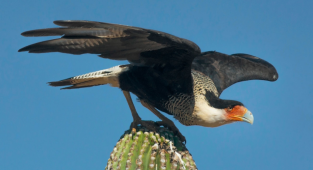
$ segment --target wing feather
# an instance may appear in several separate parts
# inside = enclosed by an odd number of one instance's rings
[[[228,55],[213,51],[203,53],[199,56],[195,58],[192,64],[192,69],[199,71],[210,77],[213,81],[220,95],[227,87],[228,87],[236,83],[241,81],[252,80],[261,80],[276,81],[278,78],[278,74],[274,66],[266,61],[254,56],[247,54],[242,54],[240,53],[236,54]]]
[[[35,36],[63,36],[60,38],[41,42],[29,45],[19,50],[19,52],[23,51],[27,51],[31,53],[35,53],[58,52],[74,54],[86,54],[84,53],[98,54],[100,57],[118,60],[128,60],[133,63],[148,65],[162,64],[167,63],[175,66],[186,65],[182,63],[187,63],[191,64],[193,58],[200,54],[200,48],[194,43],[188,40],[177,37],[163,32],[140,28],[122,25],[99,22],[87,21],[76,21],[67,20],[63,21],[56,21],[53,23],[63,27],[57,28],[51,28],[27,31],[21,34],[24,36],[30,37]],[[181,51],[178,56],[176,51]],[[161,57],[157,56],[160,54],[164,55]]]

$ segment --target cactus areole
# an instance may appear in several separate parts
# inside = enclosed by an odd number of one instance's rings
[[[158,127],[156,131],[152,131],[142,126],[137,126],[136,131],[128,130],[123,134],[111,153],[105,170],[162,170],[178,170],[182,169],[191,170],[196,170],[197,168],[195,163],[191,155],[184,144],[180,140],[177,136],[174,136],[173,132],[163,127]]]

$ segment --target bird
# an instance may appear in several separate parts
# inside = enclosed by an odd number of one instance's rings
[[[53,23],[61,27],[32,30],[24,32],[20,35],[27,37],[50,36],[62,36],[58,38],[37,43],[21,48],[18,52],[27,51],[31,53],[39,53],[58,52],[78,55],[87,53],[96,54],[102,58],[116,60],[128,60],[129,64],[120,65],[110,68],[81,75],[58,81],[48,82],[52,86],[66,86],[62,89],[74,89],[108,84],[121,89],[129,106],[133,119],[131,127],[135,128],[138,124],[150,125],[141,119],[134,106],[130,93],[138,97],[140,103],[162,120],[157,123],[171,129],[185,142],[185,138],[180,132],[172,120],[164,116],[161,112],[171,115],[182,124],[187,126],[196,125],[206,127],[215,127],[236,122],[247,122],[252,124],[254,120],[252,113],[240,101],[221,99],[220,94],[230,86],[238,82],[249,80],[260,80],[275,81],[279,78],[277,71],[273,65],[262,59],[252,55],[241,53],[229,55],[214,51],[201,52],[199,46],[192,41],[163,32],[155,30],[123,25],[101,22],[78,20],[58,20]]]

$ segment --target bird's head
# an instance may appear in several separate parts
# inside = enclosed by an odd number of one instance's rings
[[[251,112],[241,103],[237,101],[229,100],[219,100],[221,101],[209,103],[205,101],[200,102],[200,101],[195,104],[196,108],[197,108],[195,113],[197,118],[195,122],[198,125],[208,127],[217,127],[226,124],[237,122],[246,122],[252,124],[253,124],[254,118]]]
[[[224,109],[223,108],[226,121],[230,123],[238,121],[245,122],[252,124],[253,124],[254,118],[252,114],[247,108],[242,105],[236,105],[234,106],[230,106]]]

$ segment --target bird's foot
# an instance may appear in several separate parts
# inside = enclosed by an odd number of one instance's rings
[[[141,125],[150,130],[156,132],[160,126],[164,126],[165,127],[172,131],[173,131],[174,135],[178,136],[178,137],[181,141],[182,142],[186,144],[186,139],[181,133],[179,130],[171,120],[167,121],[156,121],[158,122],[150,121],[144,121],[139,118],[140,119],[136,119],[131,123],[130,128],[132,129],[132,133],[136,133],[136,128],[137,130],[138,125]]]
[[[140,119],[136,119],[138,120],[135,120],[131,123],[130,128],[131,128],[133,133],[136,133],[136,129],[139,124],[152,131],[157,131],[157,127],[158,128],[155,124],[155,122],[151,121],[144,121]]]
[[[181,133],[174,123],[170,120],[166,121],[157,121],[156,124],[160,125],[158,126],[163,126],[168,128],[169,130],[173,131],[174,135],[177,135],[181,141],[182,142],[186,144],[186,139]]]

